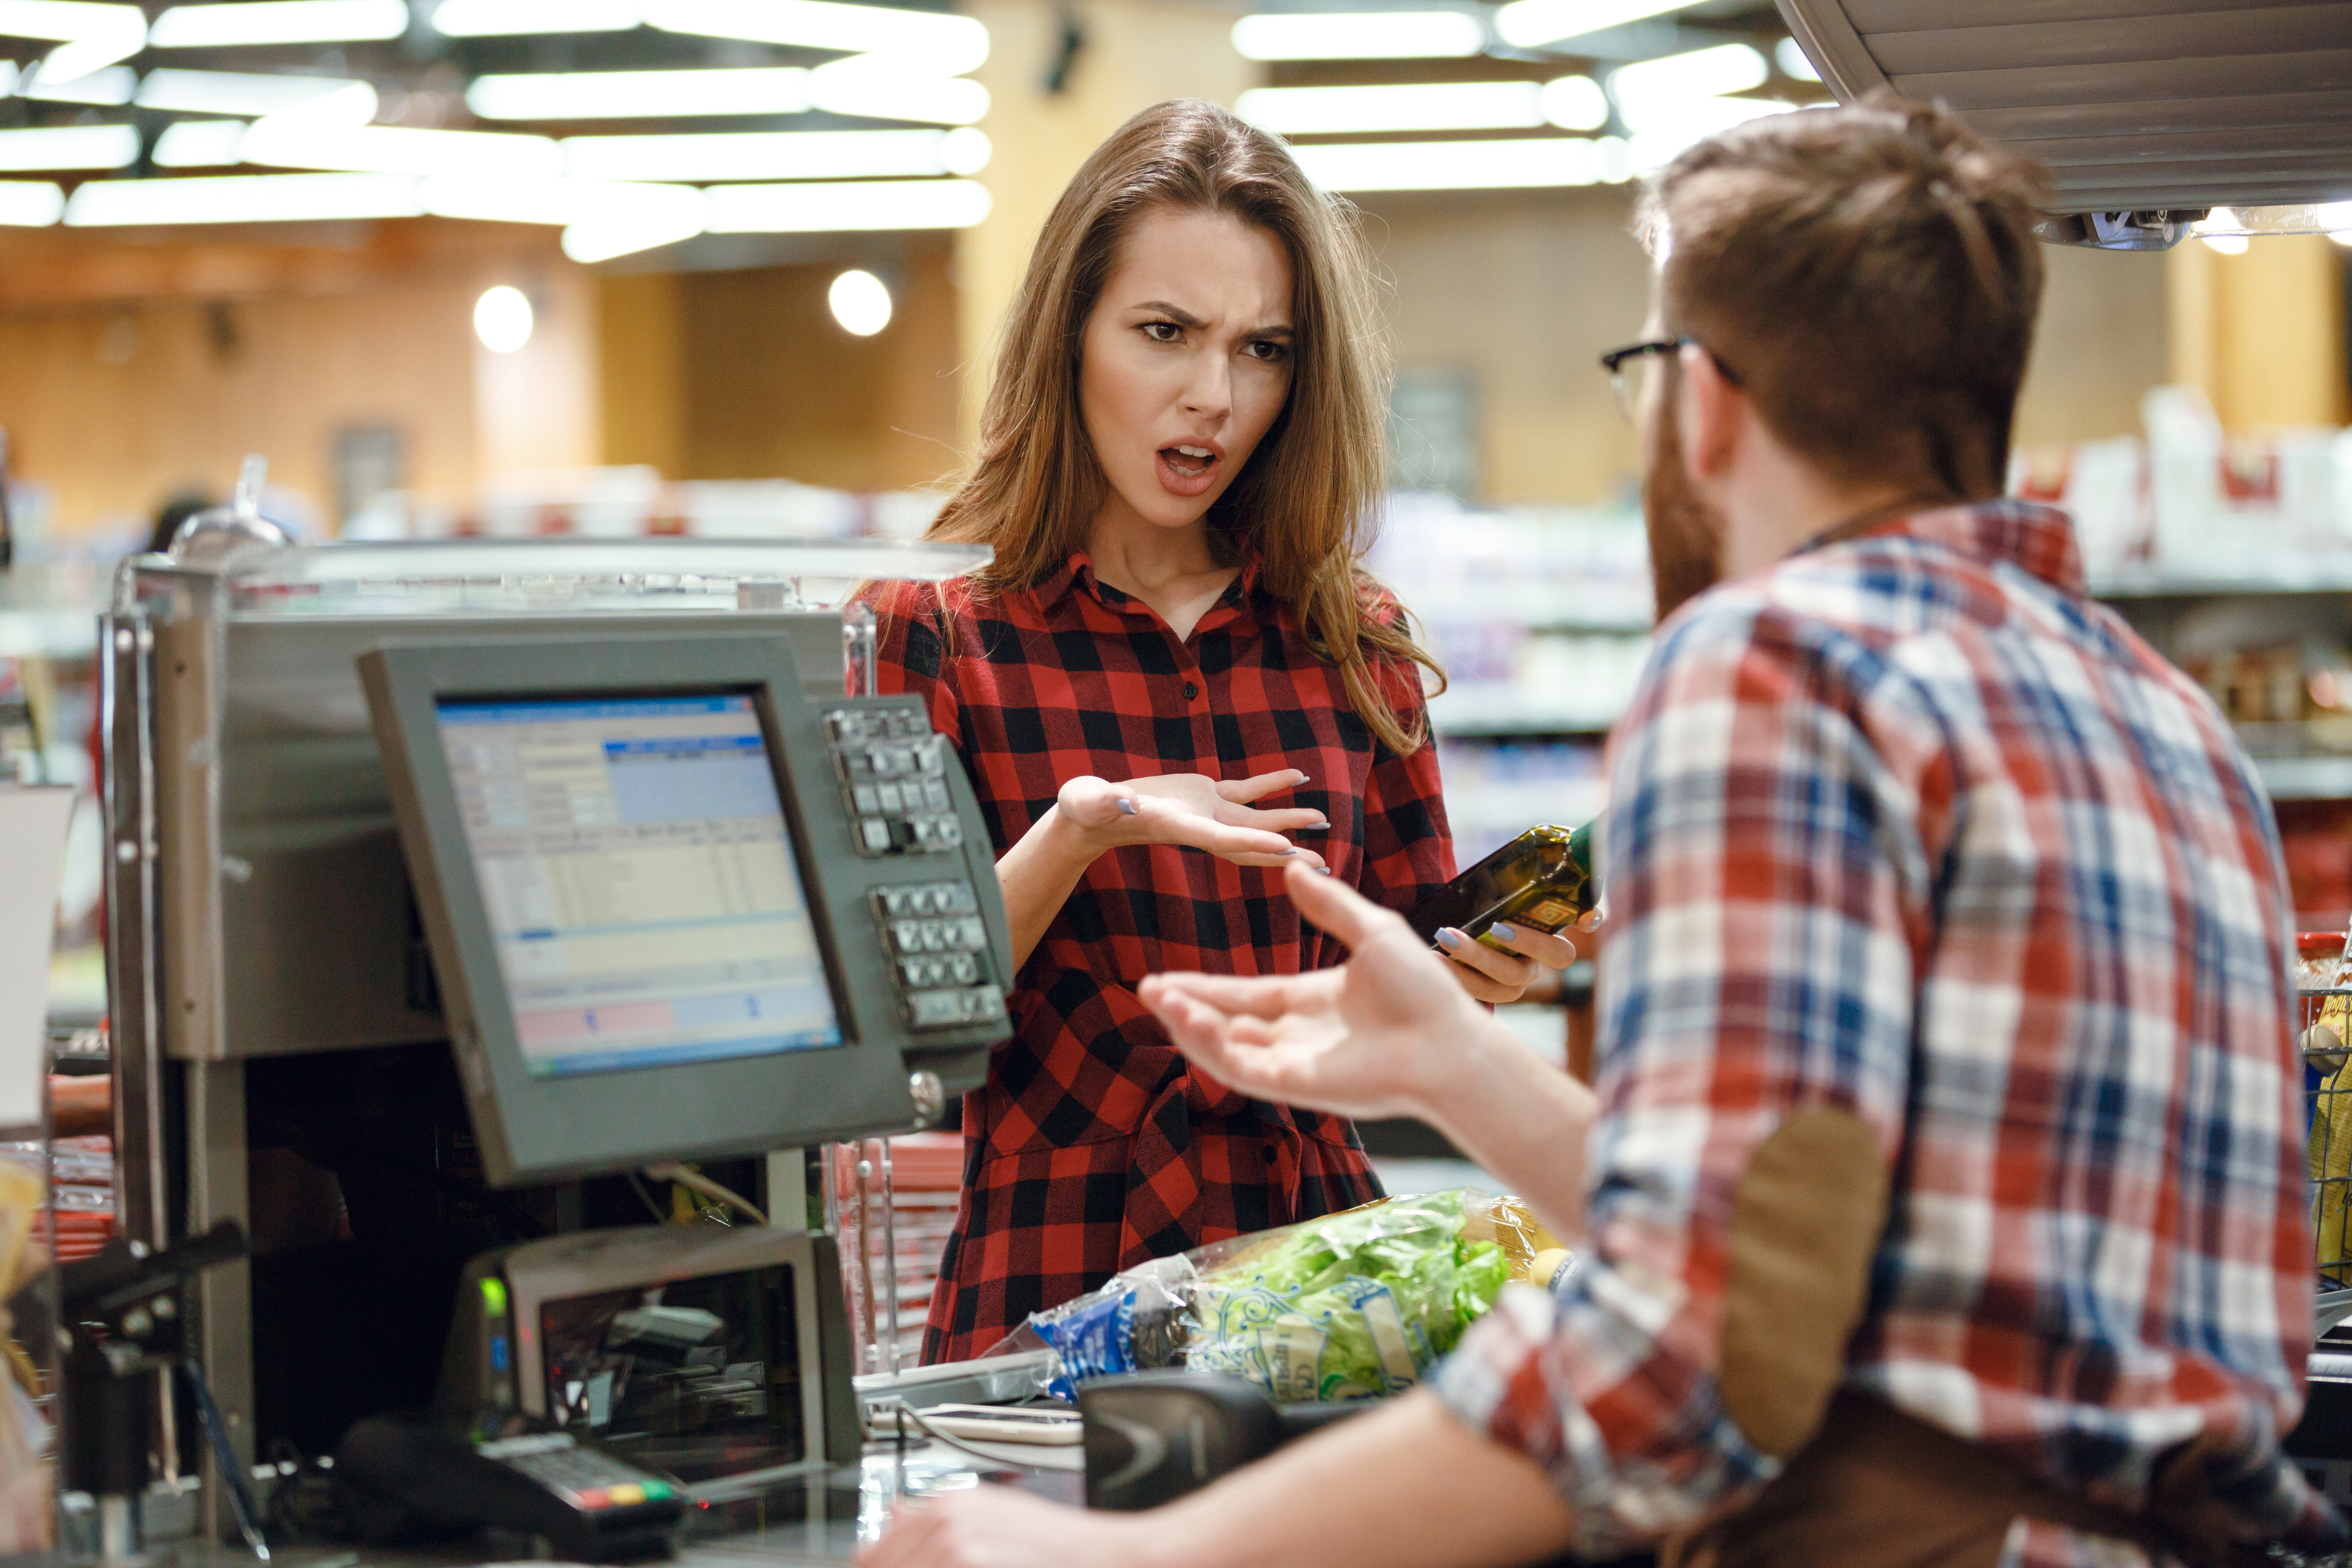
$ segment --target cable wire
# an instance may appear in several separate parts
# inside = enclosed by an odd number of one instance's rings
[[[758,1226],[767,1227],[771,1223],[763,1211],[719,1183],[682,1164],[673,1163],[646,1167],[645,1174],[652,1179],[673,1182],[731,1207]]]

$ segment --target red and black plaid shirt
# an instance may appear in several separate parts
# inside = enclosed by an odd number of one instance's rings
[[[1341,962],[1345,948],[1300,921],[1273,869],[1240,867],[1193,848],[1155,845],[1122,847],[1097,858],[1021,972],[1011,1004],[1016,1037],[995,1054],[987,1083],[964,1100],[965,1187],[929,1314],[926,1363],[980,1354],[1036,1311],[1064,1302],[1129,1266],[1222,1238],[1335,1212],[1381,1194],[1348,1121],[1253,1101],[1193,1076],[1134,991],[1144,975],[1178,969],[1249,974],[1301,973]],[[1082,552],[1036,588],[984,599],[950,588],[945,640],[933,591],[905,585],[879,589],[881,690],[919,692],[963,757],[1000,855],[1052,807],[1065,781],[1194,772],[1231,780],[1296,766],[1310,776],[1293,795],[1266,804],[1323,809],[1332,829],[1308,838],[1339,876],[1381,904],[1404,910],[1454,873],[1433,747],[1400,758],[1357,715],[1337,670],[1313,657],[1291,610],[1258,588],[1251,563],[1183,640],[1143,603],[1098,582]],[[1400,664],[1381,670],[1389,700],[1408,716],[1423,706],[1416,670]]]

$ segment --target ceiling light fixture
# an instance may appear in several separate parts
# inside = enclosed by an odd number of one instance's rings
[[[877,335],[887,326],[893,312],[893,302],[887,286],[872,273],[858,268],[839,273],[828,289],[828,306],[837,323],[847,332],[863,338]]]
[[[1632,176],[1627,144],[1616,139],[1554,138],[1430,142],[1346,143],[1301,146],[1293,150],[1300,167],[1318,186],[1332,191],[1435,190],[1572,186],[1621,182]]]
[[[567,175],[580,180],[647,182],[715,182],[915,176],[975,173],[986,163],[991,150],[985,133],[961,127],[956,130],[845,131],[574,137],[562,142]]]
[[[141,107],[203,115],[259,117],[299,110],[308,114],[325,110],[334,118],[362,125],[373,117],[377,105],[375,90],[366,82],[340,79],[246,72],[227,72],[167,68],[152,71],[139,84],[134,100]]]
[[[703,234],[709,209],[704,194],[690,187],[635,187],[647,192],[670,192],[671,195],[652,200],[634,199],[618,203],[565,226],[561,244],[569,259],[586,265],[684,241]]]
[[[159,167],[173,168],[233,166],[243,162],[242,148],[247,123],[238,120],[182,121],[167,127],[157,140],[152,160]]]
[[[138,130],[126,124],[25,129],[0,131],[0,170],[19,171],[68,170],[107,170],[126,167],[137,161],[142,147]]]
[[[2250,248],[2251,243],[2249,237],[2240,234],[2218,234],[2200,237],[2203,244],[2220,254],[2230,256],[2244,255]]]
[[[421,175],[464,174],[509,178],[551,179],[562,174],[562,154],[551,138],[524,134],[376,126],[321,126],[299,115],[273,117],[256,122],[246,135],[241,151],[245,162],[279,167]]]
[[[1610,73],[1608,91],[1628,117],[1653,107],[1679,105],[1689,100],[1748,90],[1763,85],[1770,75],[1762,53],[1747,44],[1731,43],[1630,64]]]
[[[431,26],[446,36],[467,37],[623,31],[637,26],[643,21],[643,7],[634,0],[444,0],[431,16]]]
[[[57,224],[64,212],[65,198],[60,185],[45,182],[0,181],[0,226],[43,227]]]
[[[1780,40],[1774,47],[1774,59],[1782,74],[1796,79],[1817,82],[1821,80],[1818,71],[1793,37]]]
[[[474,331],[482,346],[495,353],[509,354],[528,344],[534,328],[534,312],[529,298],[512,286],[498,285],[484,291],[477,300],[472,317]]]
[[[986,187],[964,180],[912,180],[718,186],[710,189],[708,229],[713,233],[827,232],[869,230],[963,228],[984,220],[992,203]]]
[[[1675,12],[1695,4],[1696,0],[1513,0],[1496,12],[1495,26],[1498,36],[1507,43],[1521,47],[1532,47]]]
[[[361,174],[319,174],[93,181],[79,185],[68,200],[64,220],[68,226],[153,226],[347,220],[416,216],[423,213],[416,179],[404,175]]]
[[[944,125],[967,125],[981,120],[988,111],[991,97],[983,85],[964,78],[913,74],[898,55],[864,54],[827,63],[809,72],[809,93],[814,108],[845,116],[888,119]]]
[[[788,67],[772,68],[493,75],[478,78],[467,89],[467,106],[479,118],[502,121],[579,121],[614,118],[667,118],[803,113],[811,107],[808,69]]]
[[[79,103],[112,107],[131,103],[138,81],[135,72],[126,66],[106,66],[61,81],[52,78],[46,61],[37,65],[21,78],[17,85],[17,95],[32,100]]]
[[[989,37],[986,26],[977,19],[943,11],[922,11],[822,0],[645,0],[644,16],[648,24],[667,31],[888,57],[900,66],[937,77],[953,77],[977,68],[988,58]]]
[[[98,3],[94,0],[0,0],[0,35],[57,41],[60,44],[40,64],[51,84],[63,84],[134,56],[147,41],[148,28],[143,11],[136,5]]]
[[[1295,13],[1247,15],[1234,24],[1231,36],[1234,48],[1245,58],[1263,61],[1301,59],[1464,58],[1481,54],[1486,47],[1486,29],[1476,16],[1462,11]]]
[[[1635,171],[1644,174],[1664,165],[1691,144],[1742,123],[1769,115],[1792,111],[1798,106],[1785,101],[1732,98],[1701,98],[1675,101],[1645,103],[1636,108],[1621,108],[1621,116],[1626,121]]]
[[[410,18],[404,0],[240,0],[236,3],[182,5],[166,9],[152,26],[146,42],[158,48],[211,47],[391,39],[406,34]]]
[[[1236,102],[1236,114],[1263,129],[1283,135],[1532,128],[1545,123],[1539,84],[1533,81],[1476,82],[1258,89],[1243,91]]]
[[[1551,124],[1571,131],[1595,131],[1607,124],[1610,113],[1610,102],[1598,82],[1590,77],[1579,75],[1559,78],[1544,85],[1538,102],[1545,119]]]

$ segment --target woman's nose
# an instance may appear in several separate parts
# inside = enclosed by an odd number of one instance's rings
[[[1224,354],[1206,353],[1198,357],[1184,392],[1183,405],[1188,412],[1212,418],[1222,419],[1230,412],[1232,399],[1231,378]]]

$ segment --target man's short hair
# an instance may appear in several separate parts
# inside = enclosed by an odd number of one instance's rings
[[[1895,479],[1976,500],[2002,489],[2014,405],[2028,358],[2044,269],[2032,227],[2043,185],[2039,164],[1990,144],[1947,112],[1882,92],[1852,106],[1781,113],[1748,122],[1688,148],[1654,178],[1643,199],[1643,229],[1661,266],[1663,315],[1670,331],[1693,335],[1740,383],[1775,437],[1842,479]]]

